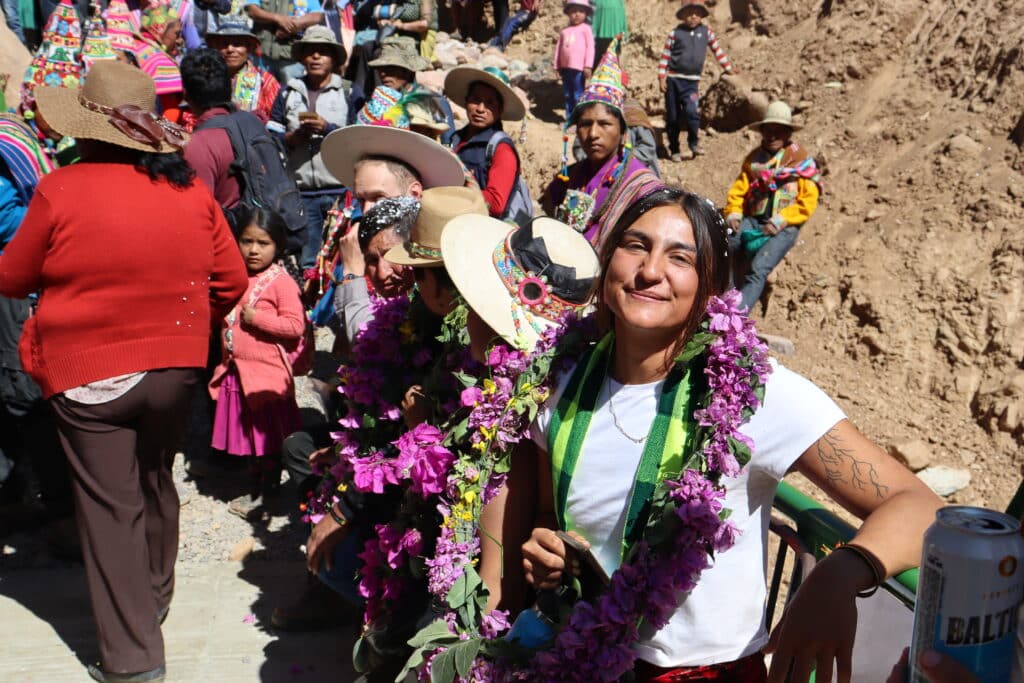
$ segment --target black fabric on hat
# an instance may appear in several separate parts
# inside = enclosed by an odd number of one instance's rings
[[[509,241],[513,256],[522,269],[537,276],[545,276],[552,293],[565,301],[581,304],[587,301],[594,277],[577,278],[575,267],[553,263],[548,253],[543,237],[533,237],[532,224],[513,231]]]

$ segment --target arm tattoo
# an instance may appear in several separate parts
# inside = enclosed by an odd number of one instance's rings
[[[850,483],[857,491],[866,492],[873,489],[878,499],[883,499],[888,495],[889,486],[880,483],[877,470],[873,464],[867,461],[857,459],[853,450],[843,445],[839,436],[837,429],[833,428],[816,443],[816,453],[824,468],[827,481],[836,484]],[[848,469],[850,478],[848,483],[845,478]]]

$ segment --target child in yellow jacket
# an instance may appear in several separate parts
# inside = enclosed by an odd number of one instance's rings
[[[809,219],[816,209],[820,193],[820,176],[814,160],[804,149],[790,139],[793,132],[801,127],[792,121],[792,112],[784,102],[773,102],[769,106],[764,119],[750,126],[762,132],[762,143],[745,157],[739,176],[729,188],[724,214],[731,231],[729,239],[731,253],[736,253],[742,248],[751,260],[751,267],[741,287],[742,304],[749,310],[760,297],[767,277],[796,242],[799,227]]]

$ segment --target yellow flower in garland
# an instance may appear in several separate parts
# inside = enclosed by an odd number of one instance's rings
[[[398,330],[401,335],[401,344],[406,345],[412,343],[414,339],[415,328],[411,320],[406,319],[398,328]]]

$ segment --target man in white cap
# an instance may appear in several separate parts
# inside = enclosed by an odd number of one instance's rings
[[[730,251],[736,258],[742,251],[751,263],[741,288],[743,306],[749,311],[761,296],[767,277],[796,242],[799,227],[807,221],[816,209],[821,188],[819,171],[814,160],[806,150],[791,140],[792,133],[802,127],[793,121],[792,111],[785,102],[777,101],[770,104],[763,119],[749,126],[762,134],[761,144],[746,156],[739,175],[729,189],[724,213],[730,229]]]

